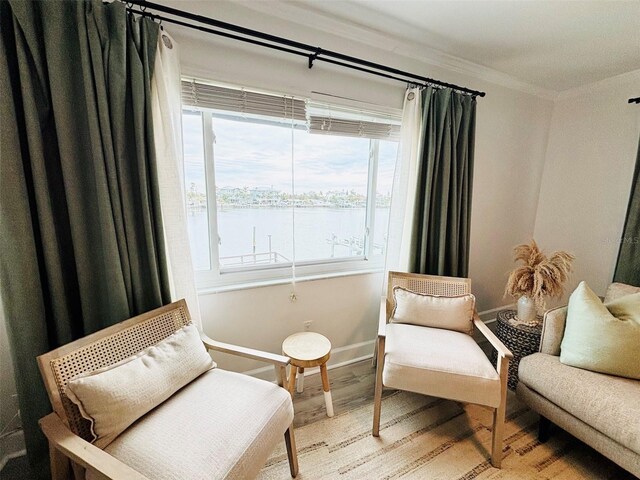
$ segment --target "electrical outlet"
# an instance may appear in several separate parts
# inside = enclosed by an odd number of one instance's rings
[[[305,331],[309,331],[311,327],[312,323],[312,321],[310,320],[308,320],[304,322],[304,325]]]

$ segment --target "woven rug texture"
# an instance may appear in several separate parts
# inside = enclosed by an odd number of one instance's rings
[[[597,479],[625,480],[636,478],[590,448],[559,429],[554,430],[551,439],[543,445],[537,441],[537,415],[510,394],[508,398],[507,421],[505,427],[504,456],[502,469],[493,468],[489,462],[491,439],[491,413],[482,408],[405,392],[396,392],[383,399],[380,438],[374,438],[371,434],[373,403],[299,428],[295,431],[300,471],[298,480],[333,479],[440,479],[444,480],[497,479],[556,479],[560,480]],[[258,478],[264,480],[291,478],[283,442],[273,453]]]

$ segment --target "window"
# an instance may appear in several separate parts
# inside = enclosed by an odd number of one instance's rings
[[[399,125],[398,118],[354,111],[285,97],[225,88],[192,82],[183,82],[183,110],[184,171],[189,233],[193,259],[200,288],[291,277],[294,262],[297,276],[318,275],[382,268],[384,259],[391,192],[397,148]]]

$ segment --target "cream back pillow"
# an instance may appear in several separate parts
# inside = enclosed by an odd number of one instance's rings
[[[604,304],[583,280],[569,298],[565,331],[561,346],[560,361],[564,364],[597,372],[636,379],[640,379],[640,293],[623,296]]]
[[[174,393],[203,373],[215,367],[214,363],[204,347],[197,328],[191,324],[184,327],[154,346],[148,348],[135,355],[113,365],[75,377],[68,382],[65,392],[69,399],[77,405],[83,417],[90,421],[95,445],[103,449],[129,426],[139,418],[166,400]]]
[[[429,295],[418,293],[397,286],[393,288],[394,308],[390,318],[390,322],[411,324],[415,325],[452,330],[469,334],[473,333],[473,320],[475,308],[475,297],[471,294],[450,297]]]

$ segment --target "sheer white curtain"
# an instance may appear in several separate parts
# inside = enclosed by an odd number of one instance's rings
[[[410,243],[417,183],[418,167],[422,129],[422,104],[420,88],[411,88],[405,93],[399,146],[394,177],[390,210],[386,262],[385,271],[408,271]],[[385,273],[384,284],[386,289],[387,277]]]
[[[187,218],[184,197],[183,161],[182,156],[182,124],[181,79],[177,43],[165,32],[161,31],[158,40],[154,70],[151,87],[152,111],[162,214],[172,300],[185,298],[194,323],[198,328],[202,329],[200,311],[196,289],[195,280],[187,228]]]

